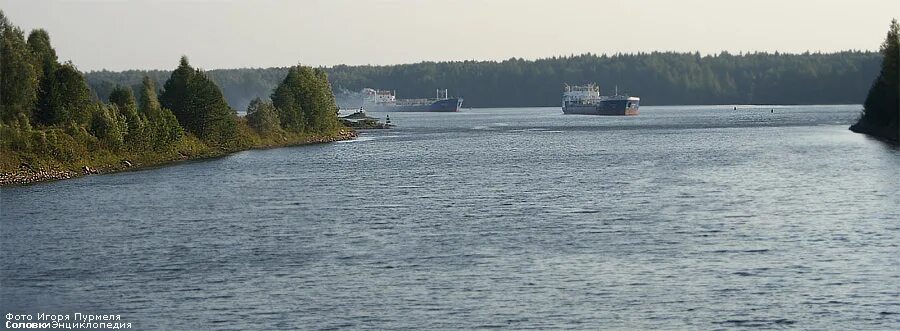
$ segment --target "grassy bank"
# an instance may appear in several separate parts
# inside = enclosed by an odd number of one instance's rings
[[[220,88],[201,70],[190,65],[187,56],[182,56],[177,67],[162,86],[146,75],[139,86],[116,86],[100,95],[90,89],[82,73],[70,62],[60,62],[46,30],[34,29],[26,36],[23,30],[11,23],[0,9],[0,131],[0,186],[17,185],[153,166],[179,161],[216,157],[243,150],[335,141],[354,138],[356,131],[343,125],[337,117],[338,108],[327,75],[323,69],[299,65],[289,68],[281,83],[270,92],[271,101],[258,98],[251,102],[244,118],[227,104]]]
[[[163,165],[182,161],[218,157],[245,150],[282,147],[353,139],[357,135],[353,129],[341,128],[330,132],[318,134],[301,134],[285,132],[263,135],[258,134],[245,126],[241,133],[240,144],[228,148],[210,145],[189,134],[185,135],[178,141],[170,146],[157,150],[134,150],[127,148],[111,148],[89,135],[84,135],[55,128],[33,130],[24,133],[14,131],[10,126],[0,127],[0,137],[4,142],[0,147],[0,186],[24,185],[39,182],[68,179],[91,174],[109,173]],[[28,140],[21,139],[23,134],[27,136]]]

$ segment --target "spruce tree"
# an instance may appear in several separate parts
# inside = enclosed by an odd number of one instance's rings
[[[234,143],[237,137],[237,127],[235,115],[225,100],[220,88],[202,72],[197,69],[188,86],[188,99],[189,107],[188,112],[193,120],[194,127],[187,128],[202,139],[215,145],[228,146]]]
[[[187,58],[183,56],[178,67],[164,85],[165,91],[159,96],[163,107],[170,109],[185,130],[194,134],[206,142],[225,147],[233,146],[237,138],[237,130],[236,115],[227,103],[219,87],[200,70],[192,68],[188,62]]]
[[[900,76],[900,38],[900,24],[894,19],[880,50],[883,57],[880,73],[873,83],[864,103],[863,113],[858,123],[850,128],[852,130],[874,134],[895,141],[900,141],[898,130],[898,118],[900,118]]]
[[[286,130],[294,132],[303,132],[306,126],[302,107],[299,100],[300,96],[298,88],[301,85],[299,72],[294,68],[290,68],[283,81],[276,87],[271,96],[272,102],[281,121],[281,126]]]
[[[195,73],[194,68],[191,67],[186,56],[182,56],[178,67],[172,73],[170,77],[163,86],[164,91],[159,96],[159,101],[163,107],[170,109],[179,121],[190,131],[192,127],[196,127],[193,114],[189,113],[190,108],[188,102],[188,86]]]

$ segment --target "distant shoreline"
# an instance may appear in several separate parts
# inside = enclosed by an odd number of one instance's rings
[[[864,100],[868,87],[876,75],[881,56],[873,51],[841,51],[830,53],[769,53],[761,52],[704,54],[685,52],[598,55],[589,53],[529,60],[515,58],[499,61],[477,61],[421,62],[391,65],[338,65],[321,68],[327,73],[339,105],[356,100],[363,88],[395,90],[399,98],[435,97],[435,89],[449,89],[450,95],[466,98],[463,107],[492,107],[551,106],[559,103],[564,84],[598,83],[605,95],[616,88],[623,93],[642,97],[642,106],[657,103],[661,105],[738,103],[758,103],[769,104],[796,103],[801,105],[853,103]],[[266,98],[289,69],[282,67],[264,68],[227,68],[206,70],[209,77],[220,86],[227,101],[235,109],[245,109],[254,97]],[[122,71],[90,71],[85,74],[88,84],[103,99],[115,85],[130,86],[137,84],[146,75],[161,83],[171,75],[171,70],[126,70]]]
[[[351,130],[342,130],[336,134],[328,136],[310,136],[303,139],[282,144],[262,145],[253,146],[248,148],[229,151],[206,153],[189,157],[185,156],[179,158],[162,160],[158,162],[138,163],[132,164],[127,160],[122,160],[114,164],[106,164],[92,168],[86,166],[79,171],[23,167],[14,171],[0,172],[0,187],[7,187],[26,186],[35,184],[76,178],[89,175],[117,173],[163,167],[190,161],[203,161],[227,156],[239,152],[250,150],[259,150],[319,144],[356,139],[358,135],[357,131]]]

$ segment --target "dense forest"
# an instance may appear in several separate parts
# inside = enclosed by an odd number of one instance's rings
[[[771,53],[720,54],[703,56],[698,53],[653,52],[649,53],[606,55],[587,54],[534,60],[512,59],[501,61],[426,62],[411,64],[380,66],[353,66],[341,65],[323,69],[328,72],[335,91],[358,91],[365,87],[396,90],[399,98],[433,97],[436,88],[448,88],[452,95],[465,97],[464,107],[558,106],[564,84],[582,84],[592,82],[600,85],[604,94],[612,94],[617,85],[621,92],[641,96],[644,105],[701,104],[857,104],[866,97],[866,88],[879,71],[879,54],[874,52],[847,51],[827,54],[813,53],[793,54]],[[255,69],[224,69],[208,71],[208,76],[221,87],[229,103],[237,109],[243,109],[256,97],[265,97],[285,74],[288,68]],[[100,71],[87,73],[88,82],[102,99],[116,85],[139,85],[144,75],[160,80],[170,74],[165,71],[132,71],[121,72]]]
[[[229,105],[238,110],[245,110],[253,99],[258,98],[269,100],[271,91],[284,79],[288,72],[288,67],[264,69],[221,69],[205,71],[206,76],[208,77],[220,87]],[[143,77],[147,76],[158,82],[163,82],[172,72],[165,70],[130,70],[121,72],[99,71],[89,72],[85,74],[87,81],[98,100],[106,101],[106,96],[117,86],[130,86],[134,88],[140,86]]]
[[[850,128],[854,131],[868,134],[895,143],[900,143],[900,25],[895,18],[880,49],[882,57],[881,69],[870,89],[863,104],[863,112],[858,122]]]
[[[8,177],[24,172],[66,178],[81,172],[93,172],[166,162],[181,159],[212,156],[249,148],[341,139],[354,135],[337,119],[337,106],[325,71],[303,66],[285,68],[268,93],[272,102],[256,99],[243,118],[227,103],[222,91],[206,72],[193,68],[184,56],[176,69],[163,75],[157,73],[137,76],[137,84],[114,84],[103,90],[90,89],[84,75],[71,63],[60,63],[46,31],[37,28],[27,35],[0,12],[0,142],[0,184],[33,181]]]

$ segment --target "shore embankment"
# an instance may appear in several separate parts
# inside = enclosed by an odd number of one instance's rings
[[[18,169],[0,171],[0,187],[27,185],[37,183],[70,179],[88,175],[113,173],[138,170],[147,168],[164,166],[186,161],[208,159],[226,156],[238,152],[257,149],[266,149],[326,143],[354,139],[359,134],[354,130],[349,129],[340,131],[332,135],[320,135],[308,136],[293,140],[285,141],[278,143],[268,143],[256,145],[247,148],[225,151],[209,151],[192,155],[177,154],[171,158],[142,161],[125,159],[112,161],[103,164],[91,166],[82,166],[80,170],[62,169],[55,169],[43,167],[36,167],[24,162],[19,165]]]

